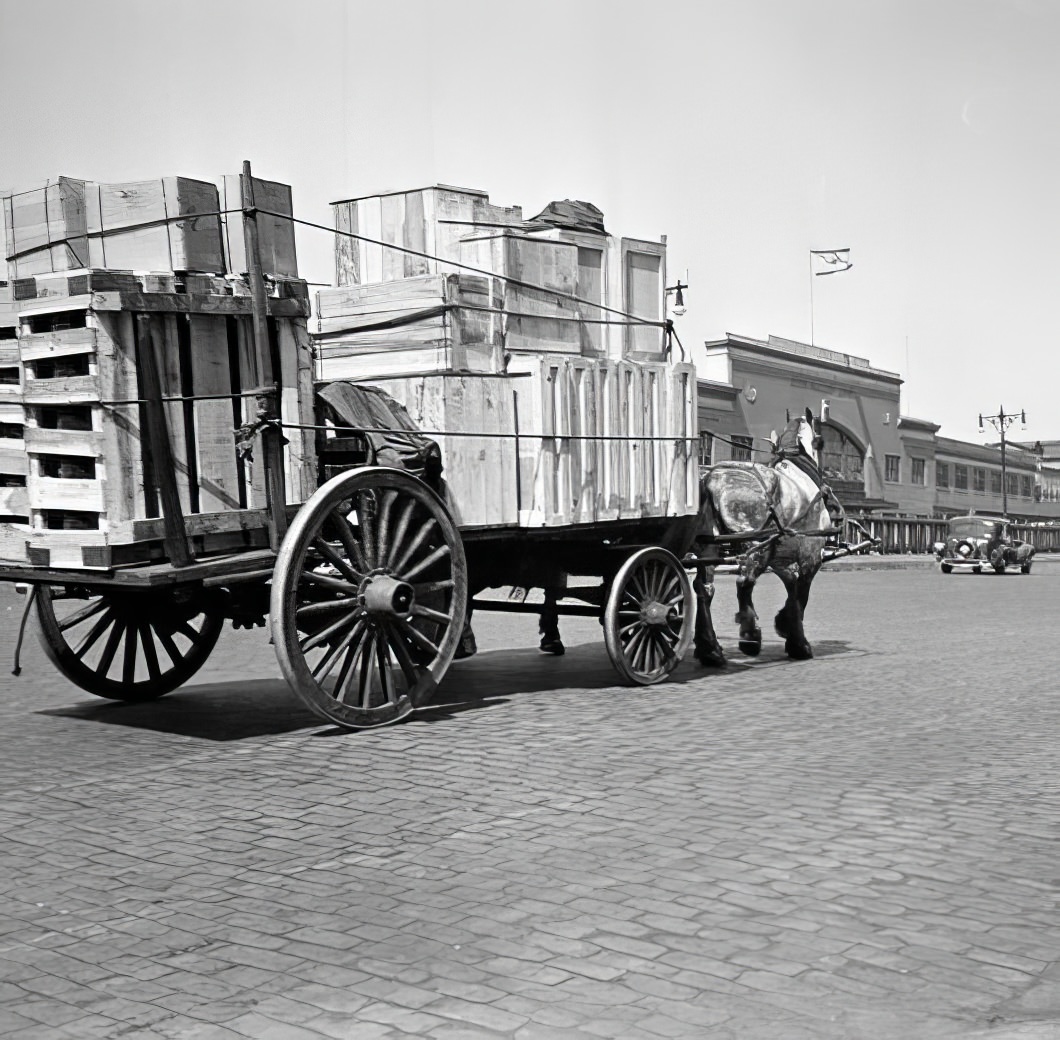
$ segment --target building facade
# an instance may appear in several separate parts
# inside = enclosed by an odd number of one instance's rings
[[[999,444],[978,444],[941,436],[939,423],[900,414],[901,376],[872,366],[867,359],[772,336],[765,341],[729,334],[723,339],[706,342],[706,361],[699,369],[700,460],[705,465],[729,459],[767,461],[771,453],[770,436],[783,427],[787,416],[809,408],[821,418],[824,443],[821,459],[823,473],[848,513],[884,539],[884,548],[920,551],[931,547],[949,517],[972,513],[1006,515],[1025,525],[1060,524],[1060,441],[1028,443],[1008,441],[1003,455]]]

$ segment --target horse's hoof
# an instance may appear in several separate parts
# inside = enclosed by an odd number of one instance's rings
[[[696,650],[695,655],[698,662],[705,667],[720,668],[726,667],[727,663],[724,653],[720,648],[715,649]]]
[[[740,652],[747,656],[759,656],[761,649],[761,640],[749,640],[741,639],[738,644]]]
[[[794,643],[789,641],[785,645],[785,649],[788,656],[794,660],[808,660],[813,658],[813,650],[811,645],[807,643]]]
[[[477,643],[473,632],[469,628],[462,636],[454,655],[455,660],[465,659],[475,655],[477,652]]]
[[[544,653],[556,656],[563,656],[565,652],[564,644],[559,640],[542,640],[539,647],[540,651]]]

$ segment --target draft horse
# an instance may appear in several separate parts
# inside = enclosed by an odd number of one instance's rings
[[[723,665],[725,659],[710,618],[714,570],[709,560],[727,545],[748,546],[738,557],[737,587],[739,650],[752,657],[761,651],[762,634],[753,602],[753,591],[758,578],[769,569],[778,576],[785,587],[788,597],[774,619],[775,631],[784,639],[787,656],[801,660],[812,658],[814,651],[804,632],[804,621],[811,585],[822,564],[827,538],[843,523],[843,509],[821,475],[818,454],[823,444],[819,422],[808,407],[804,414],[790,420],[775,444],[769,463],[722,462],[710,468],[700,481],[701,523],[695,546],[698,558],[695,586],[700,607],[697,613],[695,654],[702,664]]]

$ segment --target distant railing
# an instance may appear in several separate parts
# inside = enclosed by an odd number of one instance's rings
[[[936,542],[944,542],[950,533],[947,521],[938,519],[874,516],[850,516],[848,520],[857,522],[874,538],[880,538],[880,553],[930,553]],[[1010,536],[1029,543],[1039,550],[1060,549],[1060,523],[1010,523],[1008,527]],[[846,536],[847,541],[859,541],[856,530],[850,522]]]

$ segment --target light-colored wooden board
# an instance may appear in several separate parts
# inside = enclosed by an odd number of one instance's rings
[[[194,432],[198,482],[198,512],[213,512],[224,508],[239,509],[239,477],[236,454],[234,429],[236,425],[231,398],[219,400],[198,400],[193,403]],[[193,315],[190,319],[192,396],[208,396],[231,393],[231,380],[226,322],[223,318]]]
[[[18,340],[17,349],[22,361],[27,362],[53,357],[96,352],[96,338],[94,328],[78,328],[74,329],[37,333],[25,333]]]
[[[24,432],[25,451],[40,454],[61,454],[87,456],[101,458],[104,451],[104,433],[100,431],[80,431],[49,429],[32,426],[26,426]]]
[[[27,549],[32,530],[27,523],[0,522],[0,560],[7,562],[27,563]],[[28,508],[24,506],[22,510],[13,509],[5,515],[20,516],[28,516]],[[25,489],[10,489],[23,491]]]
[[[297,277],[297,261],[293,221],[260,213],[256,217],[262,271],[267,275]],[[220,219],[224,246],[225,269],[234,274],[246,274],[248,267],[246,259],[243,216],[241,212],[223,212]],[[253,177],[255,207],[290,217],[293,213],[292,191],[289,185]],[[242,210],[242,174],[223,176],[220,186],[221,210]]]
[[[75,404],[97,402],[101,399],[98,377],[91,375],[46,379],[26,379],[23,397],[25,403],[31,405]]]
[[[0,441],[0,474],[8,475],[25,476],[28,471],[28,458],[24,441],[5,438]]]
[[[95,512],[102,512],[104,508],[104,495],[102,480],[74,479],[65,479],[36,476],[28,483],[29,503],[31,510],[73,510]]]

